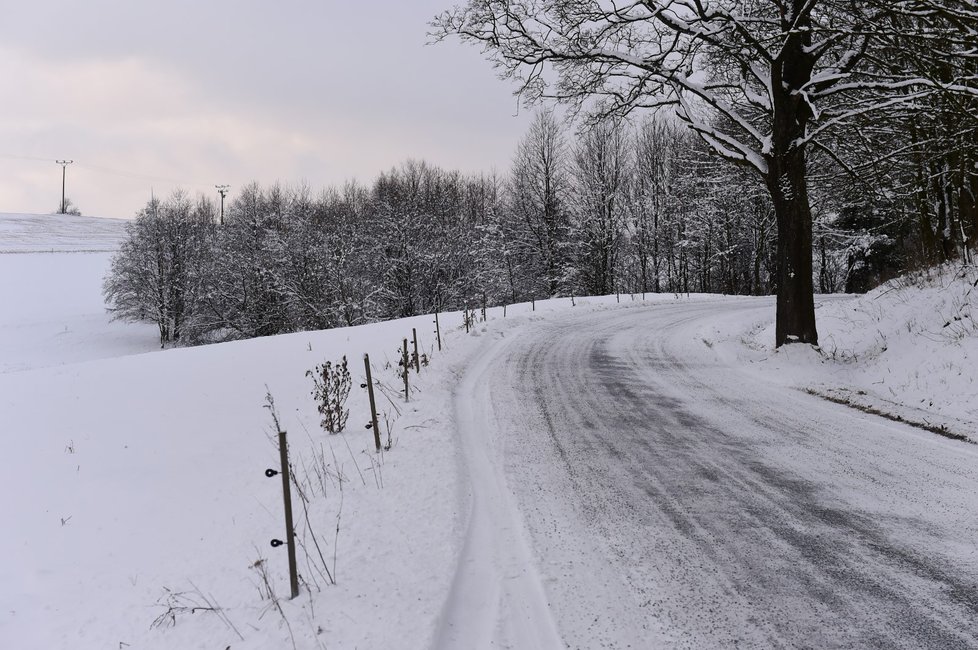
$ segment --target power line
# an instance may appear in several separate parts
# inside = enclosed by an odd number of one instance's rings
[[[51,158],[43,158],[31,156],[26,156],[10,154],[6,154],[0,153],[0,158],[10,159],[25,160],[35,161],[42,162],[50,162]]]
[[[95,171],[101,173],[139,180],[161,182],[179,186],[202,187],[206,187],[206,185],[201,183],[195,183],[186,181],[163,177],[116,170],[96,165],[79,163],[79,167]]]
[[[194,187],[201,188],[208,186],[203,183],[198,183],[158,176],[114,169],[98,165],[75,161],[77,167],[105,174],[145,181],[165,183],[180,186]],[[50,162],[52,158],[46,158],[13,154],[0,153],[0,158],[6,159],[45,162]]]

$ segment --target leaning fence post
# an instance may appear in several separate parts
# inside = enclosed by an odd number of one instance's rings
[[[371,413],[371,420],[366,426],[373,429],[377,453],[381,450],[381,445],[380,434],[377,419],[377,411],[375,401],[371,372],[371,368],[368,354],[364,354],[364,360],[366,376],[366,383],[362,386],[367,388]]]
[[[413,342],[413,355],[415,368],[417,373],[420,373],[420,358],[419,354],[417,333],[416,328],[412,328]]]
[[[401,364],[403,368],[404,391],[405,395],[405,402],[409,402],[409,366],[410,366],[408,354],[408,342],[406,337],[403,340],[402,359]]]
[[[466,333],[468,334],[470,330],[469,311],[467,304],[464,308],[463,320],[465,325]]]
[[[486,295],[483,291],[482,298],[482,307],[481,309],[482,321],[485,322],[487,318],[487,312],[486,314],[487,304],[487,300]]]
[[[285,431],[278,431],[281,471],[277,472],[272,469],[266,469],[265,473],[266,477],[271,478],[280,473],[282,477],[286,533],[290,582],[291,598],[296,598],[299,594],[292,508],[290,478],[288,456],[287,435]],[[277,539],[271,539],[272,547],[282,546],[283,542]]]
[[[438,311],[435,314],[436,336],[439,353],[442,349],[442,346],[440,334],[440,327],[438,315]]]

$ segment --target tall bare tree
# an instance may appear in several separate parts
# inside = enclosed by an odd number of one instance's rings
[[[520,223],[523,236],[516,236],[532,254],[540,267],[545,286],[542,293],[549,297],[560,293],[567,268],[567,248],[570,224],[566,196],[570,187],[567,147],[557,120],[551,112],[542,112],[537,115],[524,139],[520,142],[514,161],[511,179],[511,208],[514,216]]]
[[[158,325],[161,345],[182,340],[195,326],[194,320],[197,304],[202,298],[203,272],[214,235],[214,209],[212,204],[201,196],[195,204],[186,193],[177,191],[164,201],[153,198],[137,214],[135,219],[127,224],[127,237],[112,260],[110,272],[104,281],[103,292],[114,320],[133,322],[151,322]]]
[[[608,119],[583,134],[574,152],[575,206],[578,234],[578,284],[583,293],[601,295],[614,292],[621,287],[618,281],[619,261],[624,233],[630,164],[629,134],[622,120]]]

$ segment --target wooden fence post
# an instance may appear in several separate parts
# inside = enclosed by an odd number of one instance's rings
[[[403,338],[402,358],[403,378],[404,382],[405,402],[409,402],[409,369],[410,365],[408,353],[408,343],[407,338]]]
[[[366,383],[364,386],[368,391],[369,402],[371,411],[371,421],[367,425],[368,428],[372,428],[374,433],[375,443],[377,452],[381,451],[381,445],[380,434],[377,419],[377,412],[373,387],[369,358],[369,354],[364,354],[364,359],[366,378]]]
[[[414,362],[415,368],[417,373],[420,373],[420,358],[419,354],[417,333],[416,328],[412,328],[413,342],[413,350]]]
[[[280,472],[270,469],[265,470],[265,476],[271,478],[280,473],[282,478],[284,509],[286,532],[286,541],[288,556],[291,600],[299,595],[293,516],[291,494],[290,475],[288,457],[287,435],[285,431],[279,431],[278,435],[280,455]],[[275,548],[283,544],[282,540],[272,539],[271,546]]]
[[[442,349],[442,344],[440,334],[440,327],[438,315],[438,312],[435,313],[436,334],[438,349],[440,352]]]

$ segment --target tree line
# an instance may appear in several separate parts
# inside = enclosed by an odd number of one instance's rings
[[[571,295],[653,292],[703,292],[762,295],[776,292],[778,267],[776,212],[764,184],[745,168],[729,164],[679,121],[658,115],[635,121],[610,116],[575,135],[566,122],[545,111],[538,113],[519,144],[507,174],[468,175],[412,160],[379,175],[369,186],[353,182],[316,192],[307,186],[246,186],[229,203],[223,224],[218,224],[214,202],[178,191],[166,199],[151,199],[137,214],[105,280],[105,297],[116,319],[157,323],[162,343],[219,341],[350,325],[484,304],[492,305]],[[978,231],[974,211],[974,151],[963,144],[954,149],[933,145],[929,157],[907,142],[928,128],[943,138],[948,131],[936,121],[915,123],[916,132],[889,128],[886,148],[865,142],[858,173],[830,158],[819,159],[811,190],[816,242],[812,261],[813,281],[823,292],[863,290],[903,270],[960,254]],[[893,151],[883,169],[876,161],[882,151]]]

